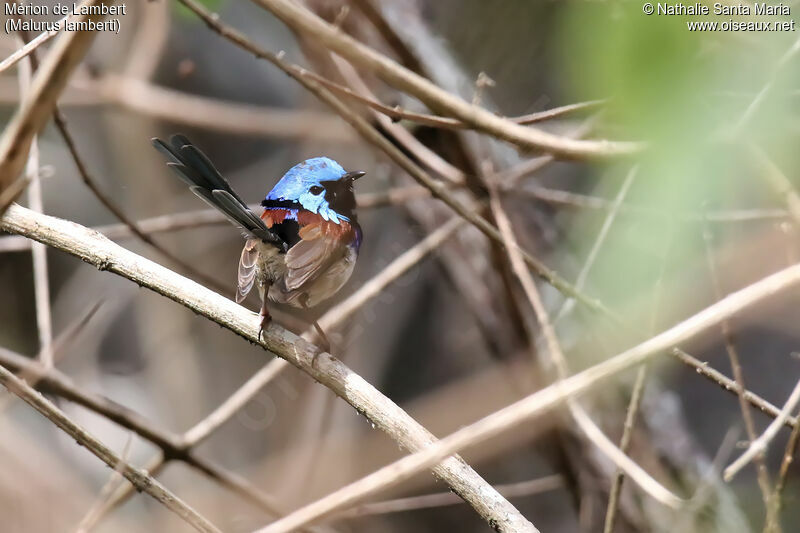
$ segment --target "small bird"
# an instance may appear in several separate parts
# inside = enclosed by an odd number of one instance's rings
[[[262,302],[260,334],[270,321],[267,299],[303,309],[312,307],[336,293],[351,276],[362,240],[362,231],[357,220],[353,183],[366,172],[347,172],[335,161],[326,157],[309,159],[291,168],[276,184],[261,203],[265,210],[260,217],[251,211],[205,155],[184,136],[176,134],[171,137],[169,144],[157,138],[152,139],[153,146],[167,157],[169,166],[189,187],[191,191],[243,229],[246,240],[239,262],[236,302],[241,303],[253,287],[257,285]],[[325,334],[315,321],[318,333],[330,348]]]

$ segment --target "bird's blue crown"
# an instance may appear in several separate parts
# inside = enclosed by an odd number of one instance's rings
[[[349,218],[337,212],[331,207],[326,199],[325,182],[333,182],[338,180],[347,173],[336,161],[326,157],[315,157],[307,160],[294,166],[284,175],[267,195],[263,204],[266,208],[271,202],[277,205],[285,202],[299,205],[303,209],[320,215],[323,219],[332,221],[338,224],[340,220],[349,220]]]

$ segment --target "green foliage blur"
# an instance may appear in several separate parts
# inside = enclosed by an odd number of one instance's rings
[[[191,11],[182,4],[178,2],[171,2],[173,11],[179,16],[187,20],[193,20],[199,23],[200,21],[191,12]],[[219,10],[226,0],[195,0],[207,9],[213,11]]]
[[[665,255],[671,255],[670,262],[701,263],[706,250],[701,237],[702,225],[681,223],[674,215],[739,205],[746,207],[777,205],[751,161],[749,147],[754,144],[765,150],[794,182],[798,166],[796,120],[787,110],[793,109],[800,74],[792,61],[797,32],[691,32],[686,21],[760,20],[753,15],[737,17],[712,15],[701,17],[643,14],[643,2],[571,2],[561,21],[560,43],[562,72],[572,101],[610,97],[609,109],[599,124],[599,137],[645,141],[649,145],[639,163],[637,178],[625,202],[651,207],[666,213],[665,217],[618,217],[613,238],[604,246],[593,280],[598,298],[620,305],[630,298],[624,295],[651,295]],[[577,218],[573,238],[581,243],[579,257],[585,257],[596,237],[604,214],[588,213]],[[607,198],[614,198],[631,163],[609,167],[595,192]],[[699,280],[685,279],[669,287],[690,287]],[[630,302],[642,320],[647,323],[649,314]],[[782,20],[786,18],[763,16],[763,20]]]

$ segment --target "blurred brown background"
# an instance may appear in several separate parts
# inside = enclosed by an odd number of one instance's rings
[[[612,98],[607,106],[545,122],[541,128],[566,134],[593,118],[593,137],[652,140],[659,148],[642,159],[625,201],[643,208],[618,214],[587,280],[586,291],[629,318],[632,333],[615,331],[577,309],[557,322],[573,372],[608,357],[716,301],[706,258],[707,232],[723,295],[798,260],[797,223],[739,146],[714,139],[739,128],[762,144],[795,184],[797,122],[796,61],[779,61],[795,36],[689,35],[677,19],[646,27],[635,3],[432,0],[371,2],[433,82],[504,115],[520,115],[592,98]],[[347,168],[369,171],[357,189],[365,197],[414,182],[285,74],[223,40],[180,5],[156,1],[129,3],[120,35],[100,35],[60,101],[82,156],[104,192],[135,221],[205,208],[167,170],[148,139],[181,131],[202,148],[244,199],[256,204],[290,166],[308,157],[327,154]],[[512,402],[549,379],[529,347],[525,299],[497,252],[476,230],[468,227],[328,334],[345,362],[439,437]],[[47,252],[54,333],[57,337],[100,301],[99,311],[57,350],[57,366],[83,389],[110,397],[171,432],[181,433],[206,416],[267,362],[264,352],[162,297],[57,252]],[[747,531],[761,529],[765,513],[752,466],[727,485],[711,465],[722,445],[722,466],[741,452],[724,444],[745,438],[737,398],[667,355],[651,366],[631,454],[652,475],[687,498],[701,485],[710,493],[682,522],[626,480],[616,531]],[[201,445],[196,453],[242,476],[291,510],[402,456],[396,445],[330,392],[290,367]],[[512,498],[512,503],[542,531],[601,531],[614,466],[590,445],[562,412],[465,453],[465,459],[490,483],[509,484],[558,475],[551,487]],[[109,470],[24,404],[4,392],[0,415],[0,513],[3,532],[74,531],[109,477]],[[502,197],[521,244],[570,281],[576,278],[609,211],[549,201],[543,191],[556,189],[614,200],[632,165],[630,160],[599,164],[556,162],[522,180]],[[748,388],[780,407],[798,378],[797,294],[785,294],[736,318],[731,324]],[[355,275],[336,298],[311,312],[319,317],[452,215],[439,201],[421,198],[359,211],[365,238]],[[91,227],[117,223],[83,184],[61,138],[51,126],[39,139],[44,211]],[[0,252],[0,346],[30,356],[39,351],[31,253],[26,249]],[[241,238],[233,227],[220,223],[152,234],[157,242],[233,294]],[[181,463],[169,464],[158,478],[225,531],[251,531],[271,520],[263,510]],[[297,39],[281,22],[251,2],[225,0],[205,3],[263,47],[328,76],[330,65],[310,38]],[[403,121],[400,125],[459,171],[475,176],[477,161],[488,160],[497,171],[515,167],[534,157],[474,133],[456,134]],[[464,503],[444,507],[339,519],[330,523],[337,531],[486,531],[488,526]],[[96,525],[95,531],[185,531],[189,526],[138,493]],[[359,2],[314,0],[306,5],[332,21],[348,6],[342,29],[389,55],[397,56]],[[630,371],[583,402],[612,440],[618,441],[633,377]],[[63,399],[59,406],[121,454],[130,432]],[[682,348],[728,375],[732,374],[721,332],[717,328]],[[20,96],[15,68],[0,74],[1,120],[8,121]],[[379,499],[444,491],[447,485],[424,473]],[[364,81],[384,103],[424,111],[422,105],[362,72]],[[798,525],[796,472],[791,470],[784,494],[783,528],[790,532]],[[137,435],[131,441],[129,460],[146,465],[158,449]],[[742,127],[737,120],[765,82],[773,87],[753,118]],[[117,242],[174,269],[182,270],[133,236]],[[776,476],[789,430],[784,430],[769,448],[767,467]],[[277,320],[298,333],[307,317],[278,309]],[[553,289],[540,287],[553,316],[564,301]],[[5,34],[0,41],[4,57],[20,45]],[[770,419],[753,411],[757,429],[762,431]],[[479,72],[494,82],[478,91]]]

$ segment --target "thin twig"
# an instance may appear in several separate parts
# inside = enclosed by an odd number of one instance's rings
[[[621,212],[649,217],[700,223],[709,222],[720,223],[743,222],[762,220],[786,219],[790,214],[784,209],[757,209],[726,210],[702,212],[666,210],[655,207],[648,207],[623,203],[620,207]],[[547,203],[585,209],[611,210],[615,202],[603,198],[561,190],[552,189],[539,186],[529,186],[514,189],[514,193],[528,196]]]
[[[765,452],[769,443],[788,419],[800,400],[800,380],[799,380],[778,416],[772,421],[764,432],[755,440],[751,442],[747,450],[736,460],[725,469],[724,474],[725,481],[729,481],[745,466],[757,456]]]
[[[309,35],[319,42],[357,65],[372,71],[388,83],[417,97],[431,109],[442,111],[498,138],[532,150],[540,150],[561,157],[575,159],[619,156],[632,154],[642,149],[642,145],[637,143],[606,141],[586,141],[570,139],[518,124],[497,116],[483,108],[470,104],[345,34],[335,27],[327,23],[306,8],[287,0],[254,0],[297,32]]]
[[[679,360],[696,371],[696,373],[712,381],[728,392],[737,395],[741,394],[752,406],[758,409],[766,415],[773,419],[777,418],[780,413],[780,409],[751,391],[747,390],[742,391],[737,383],[712,367],[678,348],[673,348],[670,353]],[[785,420],[785,426],[791,429],[797,427],[800,423],[796,418],[791,416]]]
[[[133,36],[128,45],[130,51],[121,70],[127,78],[135,80],[148,80],[154,75],[163,58],[165,50],[169,42],[171,23],[170,11],[171,5],[167,2],[150,2],[139,11],[140,17]]]
[[[462,120],[434,115],[409,111],[399,106],[389,106],[380,102],[373,95],[367,96],[354,91],[349,88],[316,73],[308,71],[306,74],[337,94],[344,96],[369,107],[396,121],[405,119],[422,125],[440,128],[457,130],[470,129],[469,125]],[[517,117],[507,117],[507,119],[517,124],[531,124],[562,117],[575,112],[594,108],[606,102],[602,100],[593,100],[558,107]]]
[[[751,143],[750,150],[759,167],[759,176],[771,186],[778,195],[782,197],[787,206],[789,215],[794,219],[796,224],[800,224],[800,195],[786,176],[761,148]]]
[[[460,504],[464,501],[451,492],[437,493],[362,504],[354,507],[336,515],[332,518],[337,519],[378,515],[447,506]],[[551,475],[545,477],[516,483],[500,485],[494,485],[495,489],[506,498],[525,497],[561,488],[564,484],[563,479],[560,475]]]
[[[737,386],[739,405],[743,420],[748,441],[752,443],[757,436],[754,422],[744,394],[746,384],[738,353],[734,341],[730,320],[725,320],[720,325],[726,351]],[[771,503],[771,484],[764,456],[759,454],[754,460],[757,472],[757,480],[765,508],[766,518],[765,532],[780,531],[777,514],[777,510]],[[707,224],[703,226],[703,238],[705,246],[705,253],[708,270],[715,297],[718,301],[722,296],[722,290],[713,253],[712,235],[710,229]]]
[[[130,448],[133,441],[133,434],[129,433],[126,443],[123,449],[120,463],[114,470],[107,481],[102,488],[97,498],[89,510],[81,520],[76,528],[75,533],[89,533],[92,524],[96,522],[96,517],[103,508],[113,496],[115,491],[124,483],[124,477],[122,473],[122,462],[127,462],[129,457]]]
[[[731,426],[726,433],[715,455],[702,476],[696,489],[683,512],[678,516],[678,520],[673,526],[673,531],[693,531],[689,524],[694,525],[696,517],[710,499],[714,496],[715,488],[721,481],[720,474],[726,462],[735,449],[740,429]]]
[[[800,437],[800,424],[795,424],[793,429],[787,442],[784,454],[779,471],[779,473],[772,496],[773,501],[779,513],[782,506],[782,493],[785,488],[788,476],[788,472],[793,460]]]
[[[258,392],[288,365],[283,359],[274,359],[249,378],[245,384],[240,387],[219,406],[202,420],[186,432],[183,437],[183,447],[190,448],[196,446],[207,438],[252,399],[254,395]]]
[[[467,178],[462,171],[447,161],[433,150],[417,139],[411,131],[379,112],[374,112],[374,116],[383,129],[393,137],[412,155],[423,164],[453,184],[464,184]],[[341,74],[357,92],[356,94],[363,94],[367,98],[376,98],[354,68],[347,61],[333,54],[331,60],[334,66],[339,70]],[[318,80],[319,76],[315,75],[314,79]]]
[[[39,47],[57,35],[65,21],[69,18],[69,15],[64,17],[55,23],[53,29],[43,32],[29,42],[25,43],[13,53],[0,63],[0,73],[12,67],[18,62],[30,54]]]
[[[627,174],[620,188],[595,240],[576,280],[575,285],[579,290],[583,288],[596,259],[605,242],[607,235],[617,216],[625,198],[636,177],[637,171],[635,166]],[[556,322],[566,316],[574,307],[575,299],[569,298],[562,305],[556,314],[555,318]]]
[[[568,365],[557,337],[555,330],[533,279],[526,268],[521,256],[517,253],[516,239],[508,217],[499,201],[496,191],[490,189],[492,210],[499,228],[507,242],[506,248],[512,269],[520,284],[535,314],[542,331],[551,363],[556,370],[556,384],[569,375]],[[619,468],[627,474],[648,494],[659,502],[676,508],[680,506],[682,500],[658,482],[611,442],[575,398],[568,398],[567,403],[570,414],[586,437]],[[632,182],[635,172],[631,170],[620,194],[625,192]],[[610,222],[601,229],[597,242],[603,241],[611,224]],[[594,257],[591,253],[584,271],[588,273]]]
[[[100,302],[89,308],[57,336],[49,348],[51,359],[50,364],[46,365],[40,349],[35,359],[42,367],[28,368],[20,367],[13,362],[8,364],[4,361],[0,364],[18,370],[18,377],[26,381],[30,386],[35,388],[43,373],[49,368],[53,368],[58,362],[68,346],[86,326],[100,307]],[[0,414],[13,402],[14,396],[6,396],[0,400]],[[0,347],[0,357],[12,353]]]
[[[46,246],[36,242],[32,247],[32,255],[36,317],[36,322],[39,341],[39,357],[46,366],[53,366],[52,342],[53,338],[52,313],[50,299],[49,273]],[[34,136],[31,143],[26,170],[26,174],[29,181],[28,198],[30,208],[35,211],[43,213],[44,209],[42,185],[40,174],[40,166],[38,140],[38,136]],[[33,70],[32,62],[29,58],[20,64],[18,71],[19,85],[21,94],[25,94],[29,91]],[[22,37],[17,36],[18,41],[24,45],[24,41]]]
[[[114,491],[108,498],[104,499],[102,504],[84,525],[85,531],[89,532],[95,528],[105,516],[117,508],[126,500],[128,496],[136,492],[136,487],[132,484],[125,483],[116,487]],[[154,478],[160,475],[166,465],[163,453],[159,452],[142,466],[142,471],[147,473]]]
[[[628,404],[621,437],[619,447],[623,453],[628,454],[633,438],[634,428],[643,398],[643,394],[648,374],[648,364],[639,366]],[[621,493],[625,477],[625,473],[618,468],[611,485],[604,523],[604,533],[610,533],[614,531]],[[667,259],[671,249],[672,235],[670,234],[669,242],[661,262],[660,270],[655,283],[652,310],[650,316],[650,326],[648,334],[652,335],[656,331],[664,285],[664,278],[667,267]]]
[[[628,454],[630,449],[636,417],[640,407],[647,376],[648,369],[646,365],[642,365],[638,369],[628,406],[626,410],[626,415],[623,428],[623,433],[620,441],[619,448],[623,454]],[[609,497],[604,524],[604,533],[613,533],[618,509],[620,496],[625,477],[625,473],[619,468],[614,476],[609,493]]]
[[[113,469],[119,468],[122,474],[139,490],[145,492],[177,515],[196,530],[209,533],[221,533],[218,529],[155,479],[145,472],[131,466],[120,458],[110,449],[92,435],[75,423],[51,402],[2,366],[0,366],[0,384],[19,397],[83,446]]]

